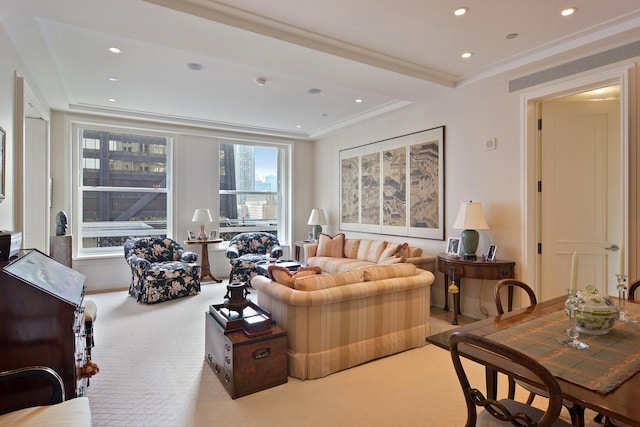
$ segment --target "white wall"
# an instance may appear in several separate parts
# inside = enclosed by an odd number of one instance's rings
[[[30,81],[30,74],[23,63],[2,26],[0,26],[0,51],[2,55],[2,61],[0,61],[0,126],[6,131],[5,173],[5,193],[6,197],[0,205],[0,230],[15,230],[16,224],[14,215],[15,203],[15,169],[13,160],[15,156],[14,142],[15,134],[15,106],[14,102],[16,89],[15,80],[16,74]],[[48,112],[48,108],[37,88],[31,87],[37,102]]]

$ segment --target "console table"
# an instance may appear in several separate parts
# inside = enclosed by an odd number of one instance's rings
[[[209,277],[217,283],[221,283],[223,281],[214,276],[210,270],[210,266],[208,248],[208,244],[214,244],[221,243],[224,239],[213,239],[209,240],[188,240],[183,243],[191,245],[198,244],[202,246],[201,265],[201,275],[200,280],[203,281],[205,277]]]
[[[499,280],[514,277],[514,272],[515,262],[500,260],[494,261],[466,260],[462,258],[457,258],[451,257],[444,253],[437,254],[437,269],[444,274],[444,284],[445,300],[444,311],[449,311],[448,300],[449,276],[456,281],[459,290],[457,294],[453,294],[453,304],[454,316],[452,324],[457,325],[457,315],[461,314],[460,307],[460,295],[462,288],[462,278],[468,278],[486,280]],[[512,304],[512,293],[508,295],[510,308]]]

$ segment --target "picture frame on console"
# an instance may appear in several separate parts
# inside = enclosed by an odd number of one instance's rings
[[[495,245],[491,245],[488,250],[486,260],[489,261],[495,261],[496,259],[496,251],[497,247]]]
[[[461,241],[459,237],[449,237],[447,241],[446,252],[447,255],[451,257],[458,257],[461,247]]]

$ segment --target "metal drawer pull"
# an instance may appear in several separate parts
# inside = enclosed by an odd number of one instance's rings
[[[260,359],[268,357],[270,354],[270,348],[264,348],[256,350],[252,353],[253,359],[257,360]]]
[[[227,375],[226,374],[224,378],[225,382],[229,383],[231,382],[231,378]]]

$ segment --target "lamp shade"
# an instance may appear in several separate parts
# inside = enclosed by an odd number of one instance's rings
[[[212,222],[213,220],[209,209],[196,209],[193,216],[192,221],[200,223],[200,231],[198,235],[198,240],[207,240],[207,234],[205,230],[204,222]]]
[[[327,223],[325,215],[323,210],[318,208],[313,208],[308,221],[308,225],[326,225]]]
[[[484,216],[481,203],[469,201],[461,203],[457,218],[452,228],[463,229],[461,233],[461,239],[464,259],[476,259],[476,252],[479,241],[479,233],[475,230],[482,229],[489,229],[489,226]]]
[[[193,222],[203,223],[206,222],[212,222],[213,220],[210,212],[209,209],[196,209],[193,216],[192,221]]]
[[[459,229],[473,229],[477,230],[490,228],[484,216],[481,203],[469,201],[471,202],[462,202],[455,222],[452,228]]]

